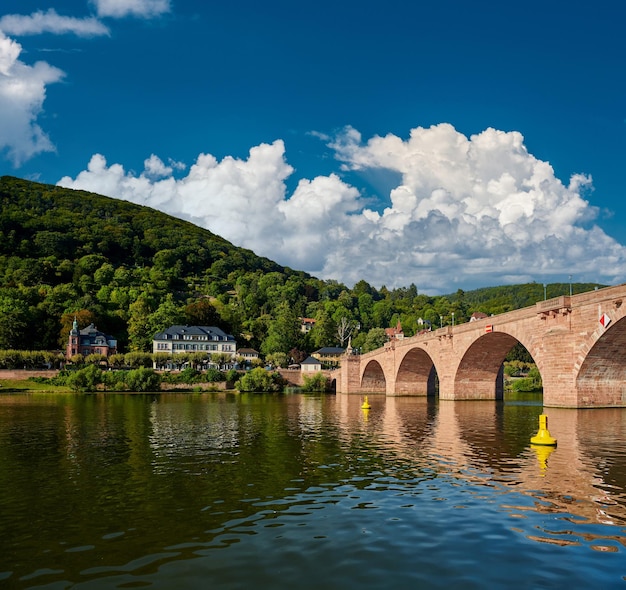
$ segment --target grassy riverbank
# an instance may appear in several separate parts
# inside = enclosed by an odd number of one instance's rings
[[[27,379],[0,379],[0,394],[13,393],[26,393],[30,392],[41,393],[71,393],[71,391],[68,387],[53,385],[50,383],[39,383],[33,380]]]

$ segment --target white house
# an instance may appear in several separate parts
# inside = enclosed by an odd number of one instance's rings
[[[301,372],[317,372],[321,371],[322,367],[321,362],[317,359],[311,356],[310,356],[300,363]]]
[[[236,353],[236,342],[233,336],[226,333],[219,328],[211,326],[190,326],[174,325],[155,335],[153,339],[153,353],[167,353],[173,355],[184,353],[205,352],[209,354],[220,353],[227,354],[234,358]]]

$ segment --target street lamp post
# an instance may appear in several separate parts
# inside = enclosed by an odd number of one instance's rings
[[[456,325],[455,324],[455,313],[453,312],[451,313],[452,319],[452,326]]]
[[[570,298],[572,295],[572,275],[569,275],[569,292]]]
[[[544,283],[543,285],[544,291],[544,302],[547,298],[547,284]]]
[[[443,317],[444,316],[440,315],[440,326],[442,329],[443,325]]]

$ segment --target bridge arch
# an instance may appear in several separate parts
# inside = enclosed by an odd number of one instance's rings
[[[494,332],[481,335],[470,344],[461,359],[454,375],[454,399],[502,399],[504,392],[503,364],[507,355],[514,346],[519,343],[523,345],[535,359],[530,348],[516,337],[506,332]]]
[[[395,395],[408,395],[435,396],[437,387],[437,373],[434,361],[431,357],[423,348],[417,347],[410,349],[403,357],[400,363],[395,379]]]
[[[592,343],[586,355],[581,350],[576,366],[580,367],[576,379],[576,388],[578,396],[578,402],[584,405],[626,405],[626,317],[621,317],[606,329],[599,327],[591,337]]]
[[[364,393],[386,393],[386,385],[387,381],[381,364],[376,360],[370,360],[366,365],[361,378],[361,391]]]

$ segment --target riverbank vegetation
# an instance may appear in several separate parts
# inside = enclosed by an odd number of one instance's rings
[[[56,388],[78,392],[108,391],[117,392],[154,392],[162,390],[175,389],[181,390],[192,389],[197,385],[223,383],[225,388],[233,388],[235,383],[240,380],[240,373],[235,370],[223,372],[213,368],[202,372],[189,367],[181,371],[173,372],[159,372],[147,367],[140,367],[135,369],[105,370],[94,364],[86,364],[80,367],[73,367],[59,371],[57,375],[49,377],[31,377],[23,380],[11,379],[10,384],[20,383],[20,390],[28,389],[37,390],[48,388],[52,389]],[[7,390],[9,380],[0,380],[3,387],[3,392]]]

